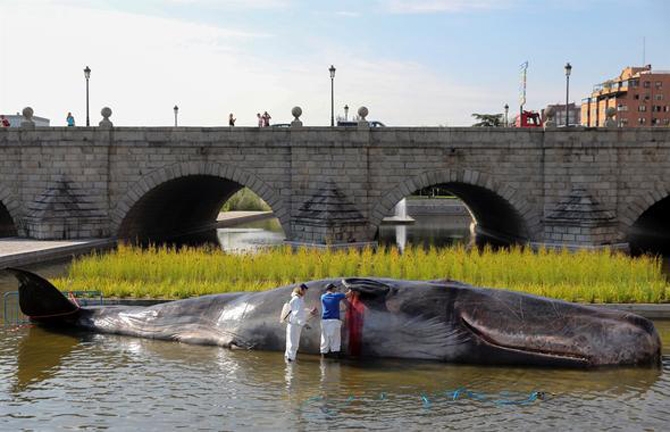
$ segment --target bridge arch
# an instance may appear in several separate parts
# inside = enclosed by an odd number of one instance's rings
[[[0,185],[0,237],[14,236],[18,235],[18,218],[16,217],[20,206],[18,201],[7,187]]]
[[[665,187],[655,187],[639,196],[634,200],[622,211],[621,218],[625,238],[633,252],[639,252],[670,253],[670,183]]]
[[[151,232],[157,233],[182,224],[181,228],[187,231],[195,227],[202,228],[205,223],[213,224],[222,205],[236,192],[243,187],[248,187],[270,206],[287,234],[290,227],[289,213],[283,201],[275,190],[256,175],[234,166],[208,162],[200,163],[176,163],[151,172],[134,183],[125,193],[111,212],[112,232],[121,238],[137,238]]]
[[[376,230],[383,218],[390,214],[394,206],[402,199],[423,188],[440,185],[451,192],[465,203],[480,227],[491,233],[500,234],[519,242],[525,242],[539,238],[542,231],[541,218],[539,213],[512,187],[498,181],[492,176],[475,170],[465,169],[448,169],[424,173],[408,179],[394,186],[380,199],[371,212],[371,224]]]

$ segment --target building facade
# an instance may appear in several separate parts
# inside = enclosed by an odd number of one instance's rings
[[[542,121],[546,124],[547,118],[546,113],[549,108],[553,111],[553,120],[556,126],[562,126],[566,125],[566,104],[549,104],[541,112]],[[580,108],[574,103],[569,103],[567,107],[568,125],[573,126],[581,124],[581,119]]]
[[[10,127],[20,127],[22,122],[24,118],[19,112],[15,115],[5,114],[5,118],[7,118],[10,124],[9,128]],[[48,119],[36,116],[33,116],[32,119],[35,124],[35,126],[40,127],[50,127],[50,120]]]
[[[619,127],[629,127],[670,126],[670,71],[652,70],[651,64],[641,67],[628,67],[622,70],[621,74],[617,77],[596,85],[590,97],[583,100],[581,110],[581,125],[592,127],[602,127],[606,119],[606,110],[611,107],[616,109],[616,122]]]

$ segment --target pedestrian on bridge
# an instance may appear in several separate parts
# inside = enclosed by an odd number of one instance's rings
[[[270,121],[271,117],[267,111],[264,111],[262,118],[263,127],[269,127],[270,125]]]
[[[75,120],[71,112],[68,112],[66,119],[67,125],[69,127],[74,127],[75,125]]]
[[[235,125],[236,117],[235,119],[233,113],[230,113],[229,116],[229,126],[233,127]]]

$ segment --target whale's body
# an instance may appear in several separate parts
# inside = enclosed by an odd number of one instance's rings
[[[319,299],[328,283],[344,283],[359,295],[354,303],[356,314],[343,324],[343,351],[361,358],[374,357],[409,358],[461,363],[585,367],[612,365],[656,365],[660,363],[661,347],[659,335],[650,321],[634,314],[586,306],[503,290],[478,288],[451,281],[412,281],[385,279],[351,279],[341,281],[329,279],[310,282],[305,302],[308,307],[320,306]],[[293,286],[280,287],[269,291],[220,294],[163,303],[148,307],[116,306],[80,308],[69,301],[45,279],[24,270],[9,269],[19,280],[20,306],[33,322],[46,326],[72,326],[95,332],[119,334],[138,337],[251,349],[284,351],[286,327],[278,321],[283,304],[290,298]],[[311,320],[302,334],[300,352],[319,353],[319,317]]]

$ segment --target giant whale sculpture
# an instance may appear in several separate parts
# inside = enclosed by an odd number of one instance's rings
[[[344,326],[344,351],[356,357],[385,357],[423,359],[460,363],[584,367],[612,365],[659,365],[662,343],[651,321],[634,314],[586,306],[502,290],[477,288],[453,281],[415,281],[350,278],[341,280],[323,280],[308,282],[309,289],[305,299],[307,306],[316,305],[327,284],[333,282],[345,286],[355,292]],[[283,351],[285,346],[285,326],[279,323],[278,316],[293,287],[287,286],[263,292],[228,293],[168,302],[148,307],[120,306],[80,307],[70,301],[45,279],[25,270],[7,269],[19,279],[19,300],[22,311],[35,323],[46,326],[71,326],[95,332],[250,349]],[[318,353],[319,338],[318,319],[314,319],[310,328],[303,331],[300,352]]]

